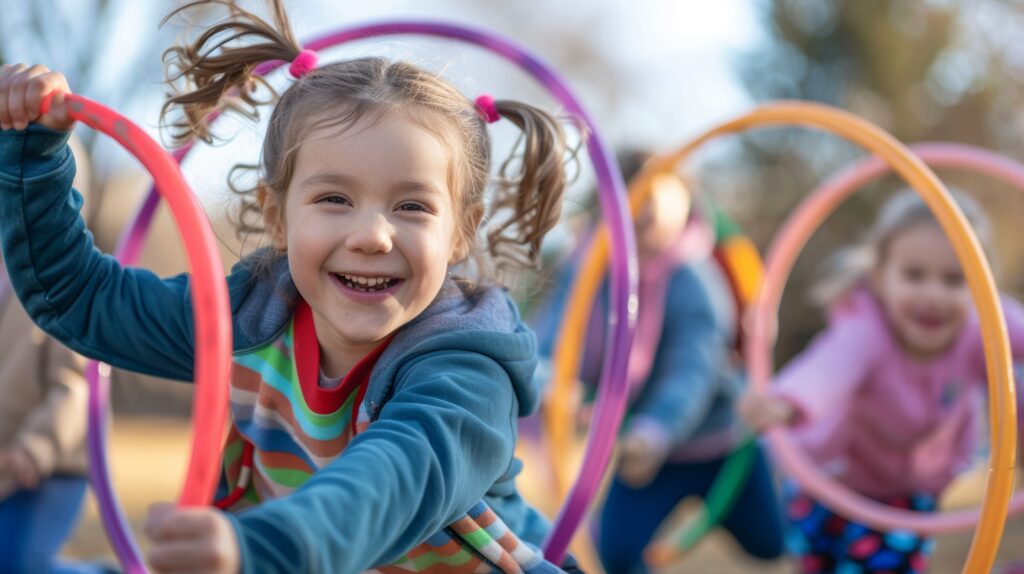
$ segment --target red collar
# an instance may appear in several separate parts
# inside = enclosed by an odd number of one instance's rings
[[[326,389],[319,386],[320,358],[320,350],[314,326],[312,310],[306,302],[300,299],[295,313],[293,333],[294,358],[303,396],[308,407],[316,414],[327,414],[337,411],[348,399],[353,391],[361,389],[359,402],[365,392],[373,369],[377,361],[392,340],[393,335],[388,336],[375,348],[358,362],[345,376],[340,385],[334,388]]]

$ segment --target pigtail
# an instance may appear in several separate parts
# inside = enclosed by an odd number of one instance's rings
[[[537,108],[513,101],[504,100],[495,102],[498,113],[523,131],[515,148],[521,153],[514,153],[501,165],[496,192],[490,207],[488,218],[492,223],[487,232],[488,249],[498,270],[514,265],[530,268],[539,268],[540,249],[544,236],[559,222],[567,179],[565,162],[575,158],[576,149],[570,150],[563,127],[555,117]],[[498,215],[505,215],[504,219],[493,221]]]
[[[292,34],[287,16],[279,0],[269,2],[273,25],[237,6],[234,0],[198,0],[175,9],[163,20],[162,25],[178,14],[201,7],[224,6],[229,10],[229,16],[206,30],[193,43],[170,48],[163,54],[168,83],[182,82],[183,86],[164,104],[161,116],[162,121],[173,108],[180,105],[184,117],[171,124],[176,131],[171,135],[181,144],[195,137],[207,142],[212,140],[207,119],[210,113],[219,109],[232,110],[254,120],[258,118],[257,106],[269,102],[260,102],[254,95],[259,86],[270,87],[262,78],[252,75],[255,68],[262,63],[275,60],[292,61],[302,50]]]

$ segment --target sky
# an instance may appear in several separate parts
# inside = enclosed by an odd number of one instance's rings
[[[676,0],[639,0],[631,3],[614,0],[377,0],[373,2],[339,2],[335,0],[288,0],[287,5],[295,33],[301,40],[362,22],[401,19],[445,20],[486,29],[525,45],[561,73],[593,119],[607,146],[634,145],[663,150],[677,145],[701,130],[744,111],[752,103],[734,76],[735,59],[752,56],[762,38],[753,0],[680,1]],[[25,33],[31,0],[7,0],[0,24],[0,41],[9,60],[43,62],[55,68],[72,69],[81,46],[94,42],[99,72],[87,78],[71,78],[74,91],[112,105],[158,138],[159,113],[163,95],[160,52],[172,44],[182,27],[157,25],[172,3],[111,0],[116,20],[106,25],[91,20],[87,2],[52,0],[61,7],[64,21],[53,20],[56,40],[48,45]],[[445,40],[403,36],[348,45],[323,55],[323,60],[369,54],[409,59],[430,68],[440,69],[470,97],[487,92],[498,98],[517,98],[545,107],[555,104],[530,78],[507,62],[473,46]],[[226,130],[239,130],[236,139],[216,149],[200,148],[186,165],[186,174],[208,208],[225,200],[223,167],[239,161],[257,159],[260,128],[237,125]],[[107,141],[98,148],[93,161],[100,172],[138,167],[117,145]],[[510,144],[516,133],[495,124],[496,145]],[[262,3],[242,1],[243,6],[258,8]],[[273,81],[282,86],[283,73]]]

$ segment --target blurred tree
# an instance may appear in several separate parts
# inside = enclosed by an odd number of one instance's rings
[[[162,71],[160,54],[171,42],[173,33],[157,28],[162,15],[172,7],[176,0],[141,3],[128,0],[14,0],[5,3],[3,15],[0,19],[0,62],[40,63],[65,74],[73,90],[98,100],[136,119],[143,115],[140,111],[158,104]],[[123,162],[102,161],[109,153],[96,153],[99,146],[106,152],[111,144],[90,130],[78,130],[85,149],[96,164],[90,189],[95,190],[88,207],[90,220],[97,216],[103,195],[110,189],[108,179],[116,176]]]

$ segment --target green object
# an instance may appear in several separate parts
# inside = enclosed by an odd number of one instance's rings
[[[714,230],[716,244],[719,244],[731,237],[744,234],[741,226],[723,210],[718,208],[710,199],[706,199],[704,203],[706,203],[705,209],[707,211]]]
[[[741,489],[745,484],[749,476],[757,449],[756,440],[752,437],[748,437],[726,458],[697,515],[684,529],[678,538],[677,547],[684,552],[689,551],[732,510]]]

